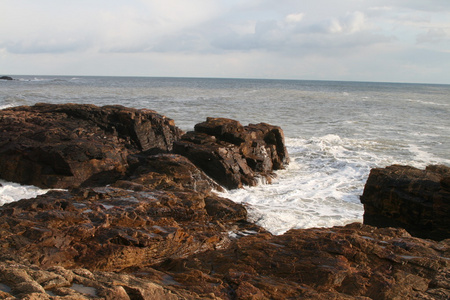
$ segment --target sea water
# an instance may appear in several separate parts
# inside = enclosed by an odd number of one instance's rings
[[[245,205],[249,212],[249,219],[266,228],[275,234],[280,234],[292,228],[326,227],[362,221],[363,207],[359,199],[371,168],[400,164],[422,168],[430,164],[450,164],[450,85],[283,80],[119,77],[78,77],[17,76],[15,81],[0,81],[0,108],[44,102],[53,103],[80,103],[100,105],[118,104],[131,107],[152,109],[175,120],[176,125],[185,131],[192,130],[195,124],[202,122],[208,117],[222,117],[235,119],[244,124],[264,122],[280,126],[284,131],[291,162],[285,170],[277,171],[277,177],[271,185],[261,182],[258,186],[226,191],[222,195]],[[33,187],[26,187],[6,182],[0,182],[0,205],[47,192]]]

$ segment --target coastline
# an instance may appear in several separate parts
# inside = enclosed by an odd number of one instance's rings
[[[196,131],[184,134],[176,129],[169,118],[144,111],[119,107],[106,107],[42,104],[34,108],[17,109],[17,120],[34,120],[39,124],[55,125],[59,130],[36,131],[45,135],[37,140],[47,143],[38,153],[43,160],[36,160],[34,155],[3,161],[2,175],[11,162],[31,159],[27,169],[44,170],[43,174],[34,181],[59,187],[66,185],[67,191],[54,191],[32,199],[15,202],[0,207],[1,248],[5,250],[0,256],[0,296],[17,298],[34,295],[40,299],[61,299],[74,297],[113,299],[129,299],[135,296],[144,299],[218,299],[306,297],[312,299],[391,299],[395,297],[433,297],[442,300],[450,294],[445,277],[449,274],[450,240],[434,241],[412,237],[405,229],[379,228],[356,223],[338,227],[291,230],[282,235],[274,236],[261,227],[247,221],[245,205],[237,204],[214,193],[218,186],[211,178],[216,177],[233,188],[257,183],[254,178],[266,172],[267,180],[273,176],[271,169],[288,163],[281,128],[269,124],[245,126],[234,120],[213,118],[195,127]],[[61,148],[56,136],[66,143],[86,139],[97,146],[97,150],[86,146],[86,157],[80,157],[80,151],[70,151],[71,147]],[[126,148],[109,147],[107,141],[125,142]],[[27,117],[34,109],[41,109],[40,118]],[[158,120],[156,131],[145,125],[153,119]],[[27,135],[35,139],[36,133],[30,134],[33,127],[17,126],[28,131]],[[76,171],[82,161],[89,167],[84,172]],[[110,151],[126,149],[128,158]],[[48,114],[53,122],[43,122],[43,110]],[[12,120],[15,109],[9,109],[10,116],[1,120]],[[46,158],[50,155],[59,159],[58,164]],[[190,160],[172,151],[189,154]],[[68,122],[74,120],[77,135]],[[52,174],[42,164],[49,166],[56,172]],[[155,132],[164,132],[164,138],[159,138]],[[32,142],[22,139],[21,147]],[[228,168],[220,163],[232,161]],[[218,168],[201,170],[217,164]],[[203,161],[211,162],[199,169]],[[106,148],[98,148],[100,140]],[[80,179],[68,178],[80,174]],[[61,112],[66,118],[57,118]]]

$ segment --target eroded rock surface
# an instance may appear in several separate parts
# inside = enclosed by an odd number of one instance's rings
[[[167,152],[172,149],[173,142],[181,136],[182,132],[175,125],[173,121],[150,110],[140,110],[118,106],[109,106],[99,107],[92,105],[66,104],[37,104],[33,106],[16,107],[0,110],[0,177],[6,180],[26,184],[30,184],[46,188],[64,188],[78,186],[84,184],[104,184],[112,182],[126,172],[128,155],[143,152],[153,153]]]
[[[186,133],[179,141],[174,142],[174,152],[178,153],[189,158],[194,163],[220,184],[229,189],[242,187],[244,185],[256,186],[258,178],[264,178],[269,181],[273,175],[273,171],[284,168],[289,163],[289,157],[285,147],[283,131],[278,127],[263,123],[243,126],[237,121],[223,118],[208,118],[206,122],[200,123],[195,126],[195,131]]]
[[[243,237],[237,240],[228,248],[200,253],[186,259],[172,260],[155,267],[159,270],[166,272],[183,288],[202,295],[213,293],[223,299],[409,299],[448,299],[450,295],[450,286],[448,278],[450,274],[450,240],[435,242],[412,237],[404,229],[380,229],[360,224],[352,224],[347,226],[321,229],[291,230],[280,236],[262,234]]]
[[[281,128],[263,123],[245,126],[234,120],[210,118],[180,139],[181,131],[174,126],[173,121],[148,110],[137,110],[114,106],[99,108],[94,106],[64,105],[57,106],[40,104],[33,107],[23,107],[0,111],[0,137],[8,139],[0,141],[0,172],[39,186],[72,187],[65,191],[55,191],[33,198],[0,206],[0,299],[283,299],[450,299],[450,239],[435,241],[412,237],[405,229],[379,228],[356,223],[341,227],[291,230],[281,236],[274,236],[262,228],[246,221],[247,212],[244,206],[218,196],[214,191],[226,187],[239,187],[245,184],[254,185],[259,176],[270,180],[273,170],[283,168],[289,161]],[[392,210],[390,217],[402,215],[401,224],[416,220],[415,226],[431,226],[432,233],[447,233],[450,178],[448,168],[441,166],[432,166],[423,171],[408,167],[393,166],[372,171],[363,196],[364,203],[382,211]],[[375,215],[368,205],[367,216]],[[27,172],[37,172],[39,176],[30,176]],[[177,154],[170,153],[173,144]]]
[[[368,178],[361,201],[364,205],[364,223],[381,227],[401,227],[406,229],[415,236],[440,240],[450,238],[450,168],[442,165],[436,166],[429,166],[424,170],[408,166],[393,165],[385,168],[372,169]]]
[[[32,265],[27,262],[19,263],[11,258],[0,260],[0,284],[6,292],[0,295],[4,299],[16,299],[11,297],[34,299],[162,299],[381,299],[450,299],[450,239],[439,242],[412,237],[403,229],[384,228],[380,229],[363,224],[351,224],[346,226],[320,229],[292,230],[281,236],[273,236],[266,232],[257,233],[251,231],[241,232],[241,237],[232,239],[227,247],[198,252],[185,257],[170,257],[155,265],[152,260],[143,260],[119,272],[102,271],[76,267],[68,269],[61,266],[48,267]],[[131,252],[122,252],[121,256],[132,255]]]

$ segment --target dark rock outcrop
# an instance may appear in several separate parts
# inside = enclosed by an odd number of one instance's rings
[[[121,176],[126,172],[128,155],[141,152],[152,153],[167,152],[171,150],[173,143],[183,134],[174,124],[173,120],[169,119],[150,110],[140,110],[118,106],[111,106],[99,107],[92,105],[63,104],[59,105],[45,104],[37,104],[31,107],[25,106],[5,109],[0,111],[0,177],[6,180],[48,188],[64,188],[84,185],[101,184],[106,184]]]
[[[364,223],[380,227],[402,227],[415,236],[440,240],[450,238],[450,168],[442,165],[436,166],[429,166],[424,170],[408,166],[393,165],[385,168],[372,169],[368,178],[361,201],[364,205]]]
[[[0,80],[13,80],[13,78],[9,76],[0,76]]]
[[[237,121],[221,118],[208,118],[206,122],[200,123],[195,126],[195,131],[186,133],[179,141],[174,142],[174,152],[187,157],[217,182],[227,188],[238,188],[244,185],[256,185],[258,177],[270,180],[273,175],[273,170],[283,169],[289,161],[288,154],[285,147],[283,131],[278,127],[263,123],[243,126]]]
[[[182,191],[186,189],[204,193],[209,193],[214,190],[219,191],[223,191],[222,187],[214,181],[185,157],[175,154],[161,154],[148,156],[148,155],[137,154],[129,157],[130,172],[126,179],[116,182],[113,186],[125,188],[130,187],[129,189],[137,190],[151,187],[151,188],[169,191]]]

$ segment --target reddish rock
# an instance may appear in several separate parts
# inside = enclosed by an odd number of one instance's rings
[[[450,238],[450,184],[450,168],[445,166],[429,166],[424,170],[408,166],[393,165],[385,168],[372,169],[368,178],[361,201],[364,205],[364,223],[380,227],[402,227],[415,236],[439,240]]]
[[[182,132],[175,126],[173,120],[169,119],[150,110],[140,110],[118,106],[109,106],[99,107],[92,105],[64,104],[57,105],[47,104],[37,104],[31,107],[25,106],[5,109],[0,111],[0,177],[6,180],[43,187],[64,188],[78,186],[84,184],[107,184],[125,173],[127,166],[127,157],[131,154],[141,152],[155,153],[171,151],[174,140],[178,139]]]
[[[244,185],[256,185],[258,178],[264,178],[269,181],[274,176],[273,171],[284,168],[289,161],[288,154],[285,147],[283,131],[278,127],[263,123],[243,126],[237,121],[223,118],[208,118],[207,121],[196,125],[194,132],[188,132],[178,141],[174,143],[174,152],[187,157],[206,173],[220,184],[229,189],[242,187]]]
[[[404,229],[378,229],[370,226],[355,223],[348,226],[319,229],[291,230],[279,237],[268,234],[250,235],[234,241],[228,248],[200,253],[185,259],[170,260],[153,267],[170,275],[177,284],[172,285],[202,295],[212,294],[223,299],[406,299],[448,299],[450,295],[450,286],[447,278],[450,274],[450,240],[438,242],[411,237]]]
[[[117,300],[143,299],[162,300],[176,300],[199,299],[198,295],[186,291],[178,290],[138,278],[132,275],[109,272],[89,271],[90,270],[80,268],[71,270],[60,267],[53,267],[44,269],[22,262],[6,261],[8,262],[0,262],[0,282],[3,288],[6,292],[0,290],[0,299],[32,299],[41,300],[60,299],[75,300],[94,299]]]
[[[34,264],[42,266],[82,267],[97,270],[119,271],[125,268],[155,263],[171,258],[185,257],[194,253],[224,247],[230,242],[228,232],[240,228],[250,228],[257,227],[245,222],[247,214],[245,208],[226,199],[189,190],[181,191],[169,191],[146,189],[139,191],[133,191],[110,187],[98,187],[89,189],[80,189],[72,192],[51,192],[33,199],[24,200],[0,206],[0,247],[3,255],[25,259]]]

